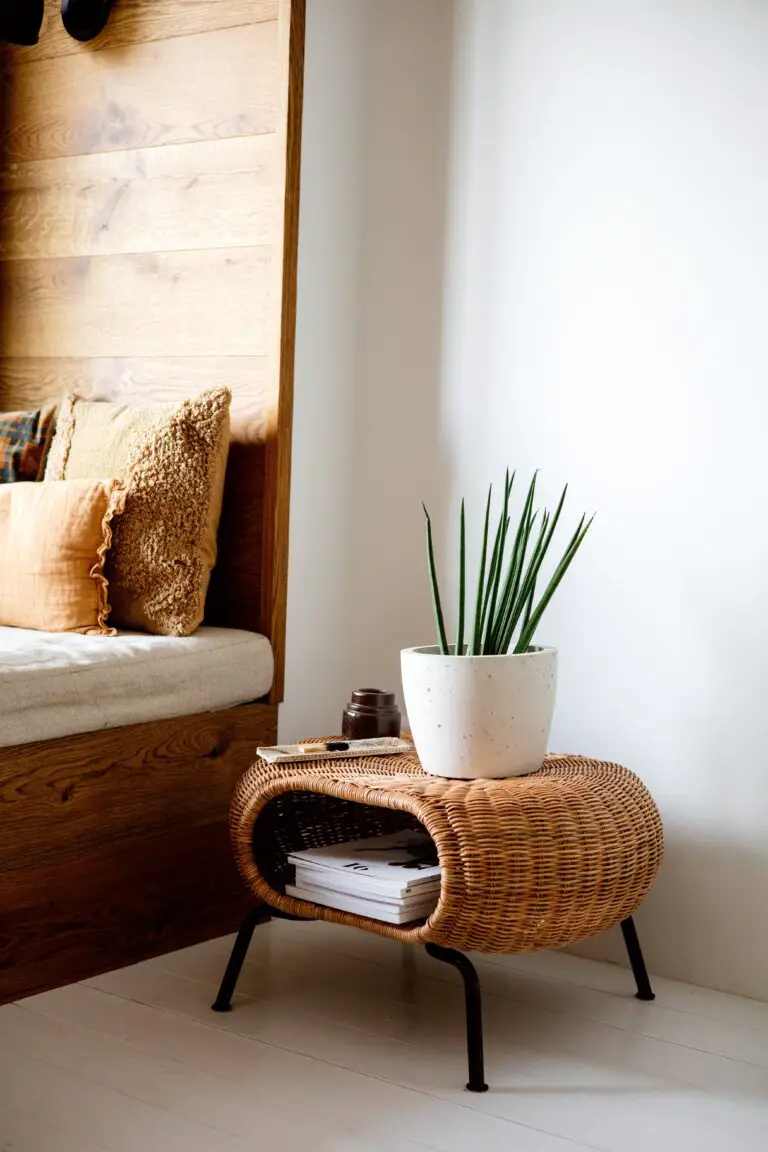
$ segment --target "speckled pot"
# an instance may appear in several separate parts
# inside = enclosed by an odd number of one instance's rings
[[[504,778],[537,772],[545,756],[555,705],[557,678],[557,651],[552,648],[534,648],[526,654],[493,656],[445,656],[434,646],[405,649],[400,653],[404,697],[412,737],[424,771],[437,776],[463,779]]]

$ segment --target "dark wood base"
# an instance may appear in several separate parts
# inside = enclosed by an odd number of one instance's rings
[[[277,705],[253,704],[218,712],[144,724],[0,750],[0,1004],[75,981],[235,930],[252,900],[237,874],[229,844],[228,811],[233,788],[241,773],[254,761],[256,745],[276,743]]]

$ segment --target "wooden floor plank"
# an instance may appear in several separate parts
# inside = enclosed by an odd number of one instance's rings
[[[104,1144],[97,1144],[81,1136],[63,1131],[60,1127],[54,1127],[30,1116],[4,1100],[0,1122],[0,1147],[5,1152],[108,1152]]]
[[[715,1004],[730,998],[732,1015],[737,1012],[737,1021],[711,1019],[678,1009],[681,987],[674,981],[654,980],[657,998],[651,1005],[636,1001],[630,970],[606,965],[603,981],[610,986],[611,992],[537,973],[536,966],[544,957],[530,956],[524,958],[473,956],[486,996],[493,995],[518,1004],[536,1007],[762,1067],[768,1067],[768,1038],[760,1027],[747,1028],[744,1023],[755,1009],[757,1021],[764,1005],[698,989],[703,1010],[710,994]],[[455,985],[455,977],[449,968],[435,964],[420,950],[385,941],[381,944],[369,935],[332,925],[318,924],[313,926],[324,947],[357,964],[377,963],[400,975],[391,981],[388,974],[379,980],[380,998],[376,1003],[386,1012],[386,987],[402,988],[403,963],[406,959],[414,975]],[[249,980],[279,995],[275,981],[294,981],[303,964],[308,942],[304,933],[299,937],[295,926],[275,924],[253,943],[241,989],[249,990]],[[158,962],[167,970],[194,978],[211,980],[224,965],[232,941],[226,939],[211,941],[197,949],[168,954]],[[565,972],[574,957],[549,953],[558,960]],[[322,980],[329,980],[329,969],[325,969]],[[512,961],[527,960],[524,967]],[[737,1011],[743,1004],[747,1013]],[[340,971],[349,973],[347,964]]]
[[[46,1060],[32,1059],[19,1052],[0,1047],[0,1082],[4,1099],[10,1100],[16,1108],[52,1127],[75,1137],[101,1145],[110,1152],[137,1152],[141,1149],[161,1149],[165,1152],[245,1152],[252,1145],[228,1136],[224,1133],[188,1121],[183,1117],[146,1104],[120,1091],[105,1088],[91,1079],[57,1068]]]
[[[717,1021],[745,1030],[759,1030],[768,1034],[768,1003],[656,976],[653,981],[657,998],[672,1010],[699,1017],[706,1021]],[[597,963],[581,957],[561,952],[487,958],[494,963],[532,975],[538,979],[547,979],[561,986],[570,985],[613,994],[622,987],[628,976],[627,969],[621,966]]]
[[[80,1135],[110,1152],[148,1147],[237,1150],[258,1131],[259,1147],[322,1152],[462,1152],[476,1147],[488,1152],[572,1152],[579,1147],[611,1152],[668,1152],[694,1146],[698,1152],[761,1152],[768,1144],[768,1037],[758,1028],[742,1029],[741,1001],[712,1000],[721,1018],[707,1018],[708,995],[700,989],[694,995],[702,1014],[679,1010],[686,986],[667,987],[657,1004],[638,1004],[627,990],[628,972],[563,956],[547,957],[540,975],[531,957],[521,965],[480,958],[486,1009],[488,1095],[472,1096],[461,1089],[465,1077],[461,991],[454,972],[428,961],[422,952],[332,925],[274,923],[258,930],[232,1014],[214,1015],[209,1008],[231,941],[219,940],[0,1009],[0,1137],[4,1101],[14,1109],[11,1152],[37,1152],[40,1123],[72,1143]],[[30,1118],[30,1136],[18,1116]]]
[[[271,967],[251,962],[246,966],[239,986],[243,1019],[250,1034],[274,1045],[295,1037],[307,1053],[322,1059],[323,1036],[333,1024],[429,1052],[429,1063],[444,1062],[449,1076],[445,1048],[456,1049],[459,1074],[462,1066],[462,1005],[458,982],[437,979],[419,969],[413,982],[403,979],[402,972],[358,963],[308,965],[305,950],[304,962],[287,962],[283,953]],[[681,1063],[679,1045],[619,1028],[563,1015],[556,1010],[501,995],[486,988],[486,1042],[489,1058],[525,1067],[531,1056],[544,1057],[552,1045],[608,1084],[630,1075],[648,1079],[648,1084],[679,1083],[705,1092],[719,1087],[757,1098],[768,1093],[767,1045],[763,1045],[762,1065],[724,1058],[718,1054],[692,1049]],[[167,958],[98,979],[98,986],[159,1002],[171,998],[178,1008],[201,1016],[212,996],[222,970],[221,959],[195,949],[186,954],[187,964],[177,962],[175,972],[165,972]],[[341,1058],[343,1045],[330,1040],[325,1048],[329,1060],[333,1051]],[[393,1062],[390,1072],[397,1078],[396,1052],[390,1045]],[[372,1045],[373,1061],[383,1047]],[[227,1026],[236,1026],[236,1014],[227,1019]]]
[[[201,1093],[207,1077],[210,1108],[234,1108],[242,1124],[252,1126],[257,1115],[262,1146],[272,1152],[279,1148],[337,1150],[336,1138],[358,1136],[361,1143],[350,1142],[350,1152],[364,1151],[361,1133],[388,1148],[411,1144],[444,1152],[465,1152],[478,1139],[486,1152],[509,1152],[510,1147],[528,1152],[574,1152],[575,1144],[487,1116],[478,1115],[463,1106],[461,1093],[456,1103],[423,1096],[393,1084],[279,1048],[260,1044],[234,1030],[219,1026],[227,1017],[208,1016],[205,1023],[80,985],[26,1001],[35,1010],[124,1039],[142,1052],[147,1063],[183,1065],[197,1077],[196,1090]],[[286,1144],[268,1144],[267,1134],[282,1130]]]
[[[622,1152],[645,1152],[660,1112],[674,1137],[682,1141],[694,1111],[706,1120],[702,1148],[715,1148],[736,1123],[745,1148],[763,1138],[763,1127],[768,1121],[768,1070],[525,1004],[512,1004],[495,995],[486,997],[487,1073],[498,1090],[482,1097],[463,1094],[464,1060],[459,988],[416,972],[416,985],[406,981],[398,1004],[396,988],[403,975],[382,965],[345,965],[309,944],[309,933],[316,925],[299,926],[307,942],[303,971],[283,972],[279,961],[268,975],[252,962],[244,971],[239,1009],[223,1019],[221,1027],[444,1099],[466,1101],[466,1106],[532,1128],[599,1147],[605,1137]],[[97,986],[203,1020],[221,969],[212,957],[186,977],[164,971],[160,961],[100,979]],[[264,930],[283,932],[297,926],[279,925]],[[734,1116],[730,1100],[740,1100],[740,1110]],[[381,1000],[386,1001],[386,1021],[382,1023]]]

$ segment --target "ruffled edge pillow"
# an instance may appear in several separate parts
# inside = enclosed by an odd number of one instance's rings
[[[114,518],[124,510],[125,488],[114,480],[69,480],[42,484],[16,484],[0,486],[0,600],[0,625],[54,632],[79,632],[89,634],[115,635],[115,629],[107,625],[110,608],[105,562],[111,544]]]

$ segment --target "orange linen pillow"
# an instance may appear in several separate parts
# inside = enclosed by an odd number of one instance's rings
[[[54,632],[74,631],[114,634],[105,624],[108,615],[107,582],[103,574],[105,556],[111,542],[111,521],[124,501],[123,487],[113,480],[76,480],[55,482],[0,485],[0,624]]]

